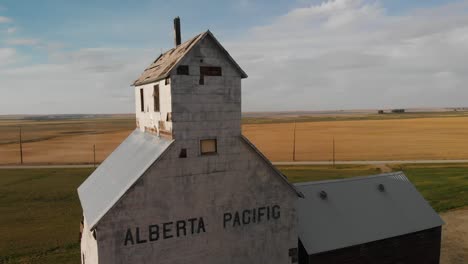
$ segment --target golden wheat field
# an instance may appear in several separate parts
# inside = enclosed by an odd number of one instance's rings
[[[335,152],[336,160],[348,161],[357,160],[427,160],[450,159],[468,159],[468,117],[447,117],[445,118],[426,118],[387,120],[331,121],[333,122],[309,122],[296,124],[296,160],[303,161],[327,161],[333,159],[333,137],[335,141]],[[243,125],[243,133],[268,157],[274,161],[291,161],[293,156],[294,123],[277,123],[279,124]]]
[[[346,161],[357,160],[409,160],[468,159],[468,117],[438,117],[434,118],[335,121],[317,122],[279,123],[263,124],[243,124],[243,132],[271,161],[291,161],[293,157],[294,127],[296,125],[296,161],[330,161],[333,156],[333,137],[335,141],[335,150],[336,160]],[[96,145],[96,158],[99,163],[116,148],[134,128],[136,122],[131,118],[108,118],[106,119],[90,119],[43,121],[30,121],[4,120],[0,121],[0,164],[18,164],[20,160],[19,149],[19,125],[22,128],[24,164],[80,164],[93,162],[93,145]]]

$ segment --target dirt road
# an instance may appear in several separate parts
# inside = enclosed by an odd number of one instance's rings
[[[468,207],[443,213],[441,215],[446,224],[443,228],[442,237],[441,264],[464,264],[468,263]]]

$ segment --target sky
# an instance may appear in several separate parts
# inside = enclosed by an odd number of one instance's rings
[[[131,84],[139,75],[161,52],[173,47],[172,19],[180,15],[183,41],[209,28],[249,76],[242,83],[242,97],[243,111],[286,111],[436,107],[468,107],[468,0],[290,0],[286,1],[264,0],[217,1],[213,0],[186,1],[152,1],[88,0],[74,1],[52,0],[33,1],[19,0],[0,0],[0,115],[14,114],[134,113],[134,96]]]

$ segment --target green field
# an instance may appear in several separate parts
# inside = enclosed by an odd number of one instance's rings
[[[76,191],[77,186],[91,173],[93,169],[16,169],[10,170],[0,169],[0,263],[79,263],[80,259],[79,246],[79,225],[81,218],[81,210]]]
[[[407,164],[403,165],[387,165],[394,171],[404,171],[406,175],[417,188],[436,211],[441,212],[468,205],[468,164]],[[337,165],[336,167],[328,166],[280,166],[278,167],[288,178],[292,182],[317,181],[321,180],[338,179],[381,173],[379,169],[368,165]]]
[[[80,259],[78,238],[79,234],[79,224],[81,217],[81,210],[77,196],[76,189],[94,169],[0,169],[0,263],[79,263]],[[438,212],[468,205],[468,164],[449,164],[425,165],[415,165],[389,166],[395,170],[403,170],[425,197]],[[293,182],[345,178],[380,173],[380,169],[372,166],[362,165],[341,165],[336,167],[326,166],[282,166],[278,168]]]

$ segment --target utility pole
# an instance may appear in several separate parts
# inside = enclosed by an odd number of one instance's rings
[[[293,144],[293,161],[296,161],[296,126],[297,124],[295,120],[294,125],[294,129]]]
[[[335,139],[333,136],[333,167],[335,167]]]
[[[19,139],[20,155],[20,164],[23,165],[23,155],[22,140],[22,129],[20,126],[19,131]]]
[[[95,169],[96,167],[96,152],[95,143],[93,146],[93,165]]]

